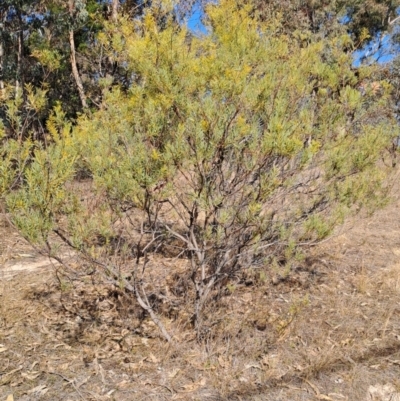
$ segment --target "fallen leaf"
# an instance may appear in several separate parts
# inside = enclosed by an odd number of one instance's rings
[[[23,377],[22,379],[20,376],[16,378],[9,383],[10,387],[17,387],[24,383]]]
[[[228,365],[226,361],[222,356],[219,356],[218,359],[218,361],[220,365],[222,368],[226,368]]]
[[[294,368],[299,371],[300,371],[300,372],[304,370],[304,367],[299,364],[295,365],[294,364]]]
[[[329,393],[328,396],[334,397],[342,399],[346,399],[346,398],[343,394],[337,393]]]
[[[13,394],[9,394],[7,397],[6,401],[14,401],[14,399]]]
[[[127,380],[123,380],[117,384],[117,387],[121,389],[124,389],[128,387],[131,383],[131,382]]]
[[[172,372],[168,374],[169,378],[174,378],[180,370],[179,368],[175,368]]]
[[[60,347],[65,347],[67,349],[72,349],[72,347],[64,343],[61,343],[56,345],[55,344],[54,349],[56,349]]]
[[[320,400],[329,401],[333,401],[333,399],[332,398],[328,396],[323,394],[318,394],[320,395],[316,395],[316,399],[317,398]]]
[[[44,395],[48,390],[47,386],[45,385],[40,385],[28,391],[27,394],[36,394],[40,396]]]
[[[207,379],[203,378],[198,382],[197,382],[190,384],[183,385],[184,391],[187,392],[192,392],[196,390],[201,387],[202,387],[206,384],[206,380]]]
[[[255,368],[258,369],[262,370],[262,368],[257,364],[247,364],[246,366],[245,364],[245,369]]]
[[[41,374],[41,372],[31,372],[27,373],[23,372],[22,374],[21,372],[21,376],[29,380],[33,380],[40,376]]]
[[[400,398],[400,393],[397,392],[395,386],[389,383],[382,385],[378,384],[374,386],[373,385],[369,386],[368,391],[367,397],[370,399],[385,401],[398,401]]]
[[[195,391],[198,387],[196,383],[192,384],[189,384],[183,385],[184,391],[187,392],[191,392]]]
[[[379,364],[375,364],[377,365],[370,365],[370,368],[375,369],[375,370],[380,368],[381,365]]]
[[[4,374],[3,376],[0,380],[0,385],[4,385],[9,383],[12,379],[12,375],[17,372],[23,369],[21,368],[23,367],[19,367],[19,368],[13,370],[9,372]]]
[[[5,347],[0,347],[0,353],[7,351],[7,348]]]
[[[78,388],[82,386],[82,385],[87,383],[89,380],[91,376],[90,375],[80,381],[78,383],[77,381],[76,387]]]

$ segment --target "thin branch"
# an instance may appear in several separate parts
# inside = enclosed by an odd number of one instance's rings
[[[192,245],[189,240],[184,237],[175,231],[170,228],[167,224],[164,224],[164,226],[167,230],[169,232],[174,236],[177,238],[178,238],[185,242],[190,247],[189,250],[197,251],[199,250],[195,249],[192,247],[191,246]]]
[[[136,298],[140,306],[149,313],[150,316],[153,321],[158,327],[166,340],[170,343],[172,342],[172,338],[165,328],[164,326],[158,317],[154,312],[153,308],[150,305],[146,294],[142,286],[141,291],[142,289],[143,296],[145,299],[144,301],[141,295],[138,288],[138,284],[136,284],[134,289],[135,291]],[[125,279],[122,280],[126,281]]]
[[[400,19],[400,15],[398,16],[393,20],[390,19],[390,16],[388,21],[389,25],[393,25],[395,23]]]
[[[172,338],[169,334],[149,303],[147,297],[143,288],[141,288],[144,297],[147,302],[144,301],[137,287],[138,284],[131,285],[126,278],[122,277],[117,271],[118,270],[97,260],[93,258],[85,252],[80,251],[83,257],[90,261],[90,262],[102,267],[105,272],[111,273],[113,277],[111,277],[105,274],[102,274],[105,279],[110,282],[114,285],[118,287],[120,286],[120,282],[116,278],[122,281],[125,288],[135,295],[137,300],[139,304],[143,309],[149,313],[150,317],[153,321],[158,327],[164,337],[168,342],[172,342]],[[74,249],[78,249],[58,230],[53,230],[64,242]],[[158,237],[155,237],[146,247],[153,243]],[[62,259],[55,259],[58,260]]]
[[[122,282],[125,288],[135,295],[137,300],[139,304],[145,311],[149,313],[150,317],[157,326],[164,337],[169,343],[173,342],[171,335],[168,333],[163,324],[154,311],[150,304],[145,302],[142,297],[139,291],[137,282],[133,285],[129,283],[127,279],[119,275],[115,268],[112,267],[89,257],[90,261],[102,267],[106,272],[111,273],[113,277],[103,274],[103,277],[114,285],[118,287],[120,286],[120,281],[116,280],[118,277]],[[141,288],[143,294],[147,301],[147,297],[143,288]]]
[[[60,377],[65,381],[69,383],[75,390],[78,394],[82,400],[86,400],[85,399],[75,383],[75,381],[70,379],[69,379],[61,374],[58,373],[53,371],[48,371],[43,370],[42,372],[44,373],[56,375]]]

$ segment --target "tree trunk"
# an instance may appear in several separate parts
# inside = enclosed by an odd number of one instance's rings
[[[119,0],[112,0],[112,6],[111,17],[113,22],[117,22],[116,21],[118,17]]]
[[[24,75],[23,66],[23,43],[24,39],[23,34],[23,22],[22,17],[20,12],[18,11],[19,32],[18,33],[18,42],[17,65],[16,78],[15,87],[16,91],[15,92],[16,98],[19,94],[20,89],[21,90],[24,101],[25,99]]]
[[[7,11],[5,10],[4,9],[3,13],[0,13],[1,20],[0,25],[0,98],[1,98],[5,95],[4,91],[5,83],[4,85],[5,75],[4,77],[5,71],[5,61],[4,57],[5,53],[5,48],[3,40],[4,19],[5,20],[7,15]]]
[[[69,32],[69,38],[71,54],[70,57],[72,72],[75,80],[82,106],[86,109],[88,107],[86,97],[81,79],[77,65],[76,58],[76,54],[74,36],[74,31],[72,27]],[[71,22],[73,21],[75,8],[74,0],[69,0],[69,13],[71,18]]]
[[[4,49],[3,42],[1,37],[0,35],[0,98],[3,97],[4,93]],[[1,31],[0,30],[0,34],[1,36]]]
[[[74,78],[76,83],[80,98],[82,106],[86,109],[88,107],[84,90],[82,82],[77,66],[76,59],[76,55],[74,39],[74,34],[73,30],[69,30],[69,36],[71,55],[70,60],[71,58],[71,65]]]

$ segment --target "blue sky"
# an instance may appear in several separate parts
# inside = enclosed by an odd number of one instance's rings
[[[191,31],[195,34],[207,34],[207,30],[205,26],[202,23],[202,19],[204,15],[204,11],[200,5],[196,3],[192,9],[192,13],[187,22],[187,25]]]
[[[354,66],[358,67],[363,59],[370,63],[376,62],[381,63],[385,63],[389,62],[395,58],[398,54],[398,48],[394,46],[391,42],[391,37],[389,33],[384,35],[379,35],[375,38],[365,45],[363,49],[359,50],[354,53]]]

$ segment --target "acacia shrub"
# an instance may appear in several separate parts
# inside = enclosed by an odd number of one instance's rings
[[[206,7],[209,35],[196,37],[168,17],[167,6],[149,8],[141,21],[122,20],[118,26],[109,24],[98,38],[99,45],[108,50],[133,78],[129,91],[123,91],[103,80],[103,100],[99,110],[79,118],[71,134],[60,112],[51,127],[55,140],[51,146],[36,153],[36,160],[27,168],[25,184],[7,200],[15,222],[26,236],[42,243],[53,253],[51,233],[55,233],[103,273],[105,279],[132,292],[162,330],[166,338],[170,339],[147,294],[161,288],[160,277],[153,278],[149,256],[173,238],[177,240],[177,256],[187,259],[186,275],[193,288],[193,323],[200,330],[206,318],[202,312],[212,291],[229,281],[239,271],[256,263],[269,266],[282,256],[289,261],[297,256],[300,248],[326,238],[345,216],[366,206],[370,211],[384,203],[387,194],[383,182],[387,171],[378,162],[391,143],[396,128],[388,110],[390,87],[385,81],[380,82],[380,91],[359,91],[358,84],[374,74],[372,66],[353,71],[351,56],[342,51],[351,41],[347,36],[304,43],[282,32],[280,19],[258,20],[249,6],[239,6],[231,0]],[[83,201],[70,184],[74,171],[83,168],[90,172],[94,190],[101,201],[94,208]],[[42,177],[39,172],[44,163],[50,172]],[[163,27],[156,22],[165,11]]]

